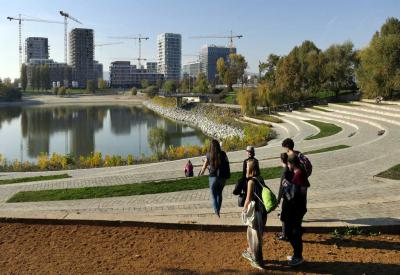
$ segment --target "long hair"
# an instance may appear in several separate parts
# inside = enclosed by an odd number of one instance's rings
[[[213,139],[210,144],[210,166],[211,166],[213,170],[217,170],[219,168],[221,160],[221,148],[219,142],[215,139]]]
[[[260,172],[259,170],[258,163],[253,159],[251,159],[247,161],[248,171],[251,177],[255,177],[259,176]]]

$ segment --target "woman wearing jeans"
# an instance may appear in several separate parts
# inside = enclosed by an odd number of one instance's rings
[[[213,206],[214,210],[218,217],[220,217],[220,211],[222,203],[222,192],[225,185],[226,178],[219,177],[220,171],[221,161],[223,157],[227,159],[225,152],[222,151],[219,143],[217,140],[213,139],[210,144],[210,148],[206,155],[206,159],[200,172],[199,175],[203,175],[206,168],[210,169],[209,170],[209,182],[212,199]]]

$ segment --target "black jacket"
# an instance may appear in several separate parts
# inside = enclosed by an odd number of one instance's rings
[[[248,179],[246,178],[247,162],[248,160],[253,159],[256,161],[256,169],[258,169],[258,172],[260,172],[259,164],[257,159],[253,157],[246,158],[243,162],[242,176],[241,177],[236,184],[234,189],[233,192],[234,195],[238,195],[242,193],[246,193],[247,189],[247,181]],[[261,173],[257,173],[259,174]]]

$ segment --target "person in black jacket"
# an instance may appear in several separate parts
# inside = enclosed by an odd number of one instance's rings
[[[243,161],[243,164],[242,175],[235,187],[233,191],[234,196],[235,195],[239,195],[242,193],[246,193],[247,187],[247,176],[246,178],[247,164],[248,160],[254,160],[255,162],[255,169],[257,174],[260,175],[260,170],[258,161],[255,157],[255,151],[253,146],[247,146],[246,148],[246,152],[248,157]]]
[[[291,180],[293,176],[293,172],[288,168],[288,154],[286,153],[281,153],[280,157],[281,161],[281,164],[283,168],[281,178],[278,196],[278,205],[279,205],[282,199],[283,193],[283,183],[284,179],[288,180],[289,181]],[[286,221],[282,220],[282,233],[276,238],[279,240],[286,241],[288,240],[285,233],[285,222]],[[282,216],[282,212],[280,215]]]

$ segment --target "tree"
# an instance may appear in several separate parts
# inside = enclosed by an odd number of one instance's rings
[[[25,64],[22,64],[21,69],[21,77],[20,75],[21,83],[21,89],[22,87],[23,91],[25,91],[27,87],[27,68]]]
[[[95,93],[96,90],[95,83],[93,80],[87,80],[87,84],[86,88],[87,92],[94,93]]]
[[[157,79],[156,84],[155,86],[159,89],[161,89],[161,88],[163,85],[163,80],[161,79]]]
[[[354,89],[355,87],[354,75],[355,63],[355,53],[352,42],[348,41],[340,45],[335,44],[330,46],[323,54],[324,63],[323,78],[323,87],[331,91],[335,92],[335,95],[338,96],[341,90]]]
[[[151,129],[148,134],[148,143],[153,152],[155,152],[159,157],[161,154],[162,148],[166,140],[167,136],[167,135],[166,131],[162,128],[160,128],[156,127]]]
[[[177,84],[175,80],[168,80],[164,83],[163,87],[164,91],[169,92],[175,92],[177,88]]]
[[[104,80],[100,78],[98,80],[98,88],[101,89],[105,89],[106,88],[106,84],[105,80]]]
[[[368,47],[360,51],[358,57],[360,61],[359,66],[356,71],[357,83],[365,97],[370,98],[381,96],[388,98],[393,97],[394,93],[400,91],[400,21],[396,18],[388,18],[383,26],[381,27],[380,32],[376,32],[373,36]]]
[[[190,76],[188,75],[184,75],[184,76],[180,82],[180,83],[179,87],[182,92],[189,91]]]
[[[194,91],[198,92],[199,93],[207,93],[209,89],[208,88],[208,82],[206,77],[204,73],[199,73],[196,79],[195,88],[194,86]]]
[[[232,91],[232,88],[233,84],[237,82],[238,79],[241,79],[242,83],[244,81],[243,78],[245,70],[247,67],[247,63],[245,59],[242,55],[238,54],[230,54],[227,63],[223,58],[219,58],[217,61],[217,71],[219,74],[220,79],[222,79],[223,83],[228,86],[228,90]]]
[[[255,115],[257,110],[257,97],[256,93],[254,89],[248,88],[243,88],[241,89],[240,89],[237,95],[237,100],[241,108],[242,113],[250,115]]]
[[[149,86],[149,81],[146,79],[142,79],[141,82],[141,86],[144,90],[145,89]]]
[[[131,90],[131,95],[136,96],[137,94],[137,88],[136,87],[132,87]]]
[[[49,90],[51,88],[50,77],[50,69],[47,63],[41,67],[41,75],[42,89]]]

